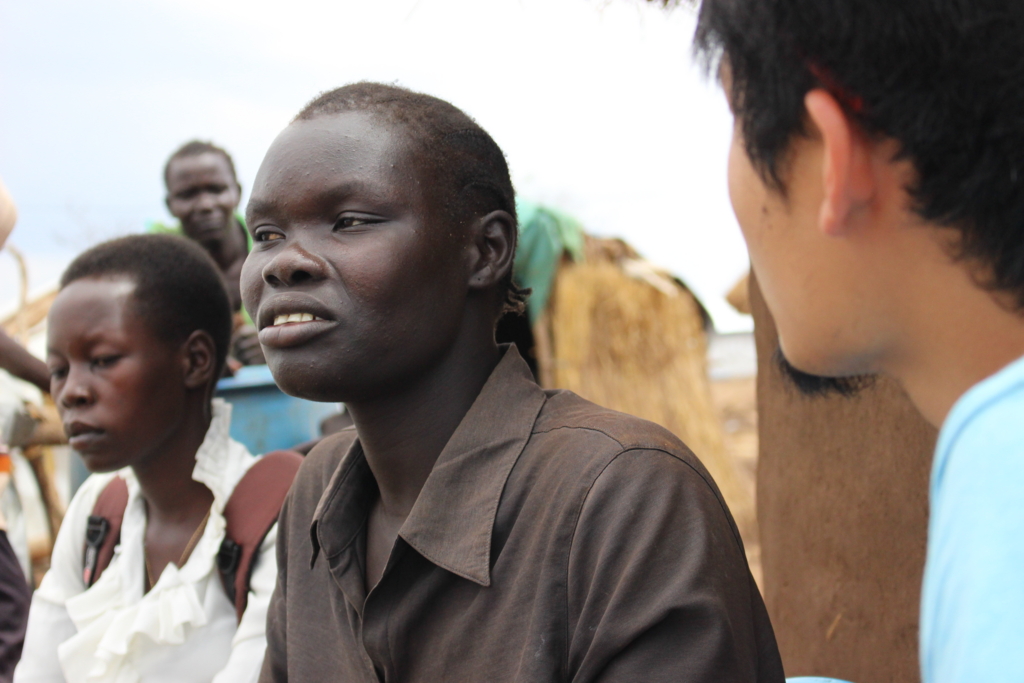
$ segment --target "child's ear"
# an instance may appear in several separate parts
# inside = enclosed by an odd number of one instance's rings
[[[515,219],[506,211],[495,210],[477,219],[471,224],[474,261],[470,270],[469,289],[486,289],[496,285],[508,274],[513,264],[517,240],[517,227]]]
[[[210,334],[203,330],[197,330],[192,333],[182,346],[183,354],[185,386],[190,389],[197,389],[207,386],[211,381],[216,371],[216,345]]]

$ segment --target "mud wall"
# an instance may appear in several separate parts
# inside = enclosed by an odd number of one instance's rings
[[[919,600],[926,541],[928,476],[936,435],[895,383],[883,380],[855,397],[806,398],[791,388],[771,358],[778,344],[775,326],[753,277],[750,294],[758,356],[758,413],[760,448],[757,483],[757,511],[761,537],[765,597],[788,676],[810,675],[831,676],[859,683],[919,682],[917,637]]]

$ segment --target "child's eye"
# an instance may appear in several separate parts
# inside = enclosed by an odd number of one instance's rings
[[[67,374],[67,368],[65,367],[50,368],[50,373],[51,379],[55,380],[59,380],[64,378]]]
[[[93,367],[98,368],[108,368],[115,364],[120,358],[120,356],[112,355],[108,356],[104,356],[98,357],[92,360]]]
[[[260,242],[278,241],[284,239],[284,237],[281,233],[268,231],[260,231],[255,234],[255,241]]]

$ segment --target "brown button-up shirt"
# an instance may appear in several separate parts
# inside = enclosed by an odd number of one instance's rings
[[[377,489],[354,430],[325,439],[305,460],[281,514],[278,539],[279,580],[268,615],[268,648],[260,681],[369,683],[379,681],[439,683],[650,682],[783,682],[782,665],[766,611],[747,566],[739,535],[720,494],[702,465],[678,439],[654,424],[596,406],[569,392],[541,390],[513,346],[504,356],[439,457],[399,535],[380,582],[367,593],[364,580],[366,519]]]

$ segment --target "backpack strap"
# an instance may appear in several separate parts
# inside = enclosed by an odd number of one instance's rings
[[[247,605],[251,577],[258,557],[258,551],[271,527],[275,524],[287,493],[303,459],[301,455],[293,451],[282,450],[268,453],[253,464],[235,487],[225,507],[226,533],[217,557],[218,568],[226,593],[235,605],[237,618],[240,622]]]
[[[128,500],[128,488],[124,479],[116,475],[104,488],[97,499],[87,523],[83,567],[83,580],[87,588],[93,585],[111,562],[115,547],[119,544],[122,523]]]

